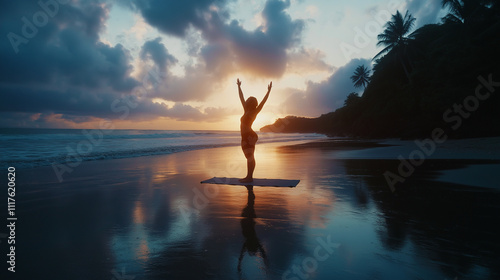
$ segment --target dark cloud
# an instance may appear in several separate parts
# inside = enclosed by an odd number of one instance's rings
[[[167,115],[166,107],[161,105],[144,100],[128,99],[121,96],[112,91],[90,91],[77,88],[73,88],[65,90],[49,89],[39,89],[28,86],[8,86],[0,85],[0,89],[2,93],[0,96],[0,112],[48,113],[63,114],[73,116],[91,116],[103,118],[113,118],[117,119],[121,117],[125,107],[127,107],[131,118],[141,115],[146,115],[150,117]]]
[[[77,123],[66,121],[59,116],[51,113],[37,113],[37,114],[17,112],[0,112],[0,127],[16,127],[55,128],[70,128],[74,127]],[[53,120],[58,119],[58,122]]]
[[[149,120],[161,117],[192,121],[219,121],[231,113],[222,108],[199,108],[180,103],[191,101],[203,101],[220,88],[220,82],[236,71],[249,73],[254,76],[281,77],[287,70],[312,69],[323,71],[329,67],[322,61],[321,53],[299,48],[304,21],[291,18],[287,11],[291,4],[290,0],[268,0],[261,13],[263,24],[253,30],[246,30],[240,22],[232,20],[225,6],[234,0],[198,0],[176,1],[150,0],[122,0],[118,1],[143,15],[145,21],[162,32],[196,42],[196,46],[189,48],[189,53],[198,64],[184,66],[184,76],[174,75],[170,68],[178,62],[159,38],[146,41],[140,50],[139,57],[143,62],[136,71],[140,80],[130,77],[133,70],[131,56],[128,49],[119,44],[112,46],[101,42],[100,38],[110,11],[110,2],[105,0],[91,0],[69,1],[65,5],[57,1],[44,0],[40,1],[4,1],[0,14],[2,21],[0,33],[7,35],[7,40],[0,40],[0,113],[4,118],[0,126],[19,118],[18,125],[54,126],[78,124],[101,118],[136,120]],[[177,103],[172,107],[154,102],[156,97]],[[149,79],[151,71],[158,73],[154,79]]]
[[[256,75],[268,77],[281,77],[284,73],[286,68],[288,55],[287,52],[300,42],[300,37],[304,27],[304,21],[300,20],[293,20],[285,10],[290,7],[290,1],[268,0],[266,3],[262,13],[264,24],[253,31],[248,31],[241,26],[238,22],[234,20],[229,24],[216,29],[217,34],[216,38],[223,38],[224,40],[218,39],[217,44],[223,41],[230,51],[225,59],[229,59],[235,62],[238,70],[252,73]],[[217,22],[211,26],[218,26]],[[213,19],[217,19],[214,15]]]
[[[280,107],[285,111],[281,113],[288,114],[299,115],[303,116],[316,117],[322,114],[330,112],[343,106],[345,99],[349,93],[360,91],[354,87],[350,78],[353,74],[356,67],[360,65],[364,65],[370,69],[371,60],[365,59],[354,59],[345,65],[339,68],[325,81],[319,83],[309,82],[305,91],[295,90],[289,90],[289,96]]]
[[[129,61],[129,53],[120,45],[113,47],[98,42],[98,33],[102,24],[107,17],[108,7],[97,1],[81,1],[79,6],[58,4],[57,8],[51,8],[54,12],[52,17],[45,13],[47,20],[45,25],[35,26],[38,17],[32,15],[43,14],[44,10],[34,2],[30,2],[31,6],[21,2],[19,7],[11,4],[0,28],[0,34],[14,34],[25,41],[18,44],[16,40],[0,40],[0,59],[2,63],[0,70],[0,82],[11,84],[39,84],[63,86],[81,86],[89,88],[97,88],[108,86],[119,91],[127,91],[138,85],[137,81],[129,77],[130,68]],[[28,19],[28,23],[18,20],[22,18]]]
[[[290,52],[300,40],[300,36],[304,26],[303,20],[294,20],[286,13],[286,9],[290,7],[290,1],[268,0],[262,12],[264,23],[253,31],[248,31],[236,20],[226,23],[228,16],[223,12],[216,10],[205,11],[205,25],[198,27],[202,37],[206,42],[203,47],[196,48],[200,52],[194,53],[194,48],[190,52],[200,58],[198,64],[185,66],[185,75],[181,77],[170,74],[167,67],[160,83],[156,84],[150,96],[176,102],[195,101],[203,101],[219,87],[219,82],[224,80],[227,76],[237,71],[249,73],[256,76],[279,77],[283,75],[289,65],[289,60],[296,62],[294,66],[309,67],[325,67],[324,63],[317,63],[322,54],[309,52],[310,58],[307,57],[305,50],[301,49],[295,52]],[[169,53],[158,38],[143,45],[143,53],[154,46],[155,53],[162,58],[154,59],[151,50],[147,53],[155,61],[164,61],[165,55]],[[189,40],[194,40],[193,33],[186,33],[185,37]],[[167,6],[158,5],[157,10]],[[157,23],[157,28],[164,31]]]
[[[162,117],[185,121],[201,121],[210,122],[219,121],[231,114],[227,109],[210,107],[202,109],[179,103],[171,107],[164,104],[152,102],[149,98],[138,98],[130,95],[121,97],[109,92],[91,93],[87,91],[71,90],[66,92],[58,91],[36,91],[32,89],[19,90],[18,88],[11,89],[0,86],[1,93],[0,98],[0,114],[2,118],[0,126],[26,126],[33,125],[45,127],[48,122],[55,119],[54,115],[70,123],[79,123],[97,119],[126,120],[132,120],[136,121],[156,119]],[[14,120],[19,117],[23,118]]]
[[[161,38],[156,38],[156,39],[145,42],[141,50],[140,54],[142,59],[145,60],[150,59],[159,67],[160,71],[165,71],[169,66],[174,64],[179,61],[173,56],[169,54],[166,48],[162,42],[161,44]]]
[[[222,8],[227,1],[225,0],[190,0],[176,1],[154,0],[129,0],[121,2],[126,4],[126,5],[139,11],[146,21],[149,24],[157,28],[164,33],[180,37],[184,37],[187,31],[190,26],[201,28],[207,24],[206,13],[209,13],[211,7],[215,7]]]
[[[268,0],[262,13],[263,18],[265,22],[265,31],[266,35],[273,39],[273,43],[283,48],[288,48],[295,42],[299,42],[300,34],[303,29],[305,23],[301,20],[294,20],[284,11],[290,7],[290,1]]]
[[[236,20],[228,21],[230,17],[224,7],[229,1],[203,0],[177,1],[149,0],[130,0],[128,6],[138,10],[149,24],[166,34],[189,38],[188,30],[191,26],[202,32],[202,36],[207,42],[205,46],[200,48],[200,54],[209,70],[216,69],[219,78],[235,70],[249,72],[255,75],[270,77],[279,77],[283,75],[287,64],[288,52],[300,42],[300,38],[305,24],[303,20],[293,20],[286,11],[291,5],[290,0],[268,0],[261,14],[264,21],[263,25],[253,30],[247,30]]]
[[[231,51],[227,45],[214,43],[214,44],[207,45],[201,48],[201,56],[206,65],[206,69],[211,71],[221,76],[225,76],[232,67],[232,62],[228,57],[228,53]]]
[[[45,3],[56,3],[48,7],[43,7],[35,1],[7,1],[0,12],[2,19],[0,34],[11,34],[7,40],[0,40],[0,113],[2,117],[1,126],[66,127],[100,118],[136,120],[148,120],[164,117],[186,120],[219,120],[225,116],[224,110],[212,109],[201,110],[187,105],[177,105],[171,108],[165,105],[153,102],[154,94],[140,98],[132,96],[137,90],[145,87],[144,81],[138,81],[130,76],[132,70],[130,52],[120,44],[112,46],[100,42],[99,33],[103,30],[110,8],[106,1],[82,0],[61,4],[57,1],[41,1]],[[159,38],[144,43],[141,53],[143,59],[151,59],[159,69],[167,71],[177,60],[170,54]],[[177,98],[185,101],[196,99],[196,92],[186,98]],[[177,78],[169,76],[167,82],[177,83]],[[186,80],[185,84],[194,84],[192,80]],[[181,90],[186,90],[181,86],[176,86]]]

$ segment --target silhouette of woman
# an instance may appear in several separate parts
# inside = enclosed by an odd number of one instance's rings
[[[254,157],[255,145],[258,139],[256,132],[252,130],[252,125],[256,118],[258,114],[262,109],[264,105],[267,100],[272,87],[272,81],[268,86],[268,90],[263,100],[259,105],[256,98],[252,96],[245,101],[241,87],[241,81],[237,78],[237,82],[240,100],[244,109],[244,113],[240,120],[242,121],[240,127],[242,140],[241,141],[241,146],[245,156],[247,159],[247,174],[245,178],[238,180],[241,182],[253,182],[253,174],[255,167],[255,159]]]

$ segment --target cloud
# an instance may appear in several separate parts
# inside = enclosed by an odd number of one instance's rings
[[[70,127],[102,118],[136,120],[151,120],[163,117],[181,120],[211,121],[220,120],[228,114],[224,109],[216,108],[202,109],[180,104],[170,107],[152,101],[155,95],[163,96],[152,89],[153,94],[140,97],[132,95],[149,84],[129,76],[133,69],[131,63],[132,58],[128,50],[120,44],[112,46],[100,42],[99,37],[109,13],[110,7],[106,1],[90,0],[81,0],[51,8],[53,13],[42,26],[29,27],[33,24],[33,15],[43,10],[36,2],[10,1],[3,6],[0,15],[2,17],[1,34],[14,33],[19,36],[27,37],[20,44],[13,44],[8,40],[0,40],[0,114],[2,118],[0,125],[5,126]],[[202,88],[205,84],[198,85],[197,78],[206,74],[188,69],[188,75],[182,79],[168,74],[166,81],[173,86],[165,85],[168,89],[165,94],[174,96],[169,100],[194,100],[206,96]],[[160,38],[145,42],[141,50],[140,57],[147,61],[151,61],[162,71],[168,72],[169,67],[177,62],[176,58],[169,54]],[[23,18],[31,22],[26,24]]]
[[[410,11],[410,12],[416,19],[416,26],[417,28],[427,24],[431,24],[440,23],[440,13],[442,9],[441,1],[428,1],[410,0],[406,0],[406,9]]]
[[[71,88],[66,90],[52,89],[40,89],[30,86],[10,86],[0,85],[0,89],[3,93],[0,96],[0,112],[20,112],[36,114],[37,113],[52,113],[69,115],[74,116],[91,116],[105,118],[118,118],[122,115],[121,111],[115,108],[127,106],[124,99],[120,95],[113,91],[90,91],[77,88]],[[165,107],[159,105],[151,102],[134,100],[134,103],[138,103],[137,107],[128,106],[130,111],[137,115],[157,116],[166,114]],[[111,104],[118,102],[115,107]]]
[[[128,0],[128,6],[140,12],[148,23],[163,33],[189,39],[189,28],[193,27],[201,32],[206,42],[205,46],[195,49],[200,51],[199,55],[209,69],[217,69],[218,77],[222,78],[225,74],[237,71],[247,72],[257,76],[272,77],[280,77],[285,73],[287,62],[287,52],[300,42],[302,32],[305,24],[303,20],[293,20],[286,11],[291,5],[290,0],[268,0],[261,13],[263,24],[254,30],[247,30],[236,20],[229,21],[230,16],[224,6],[231,1],[203,0],[179,1],[145,0]],[[192,49],[189,54],[194,54]]]
[[[146,21],[146,22],[167,34],[180,37],[184,37],[189,27],[192,26],[200,28],[207,24],[207,20],[205,14],[210,12],[211,10],[223,7],[227,1],[223,0],[200,0],[178,1],[152,0],[128,0],[126,1],[121,1],[121,3],[140,12]]]
[[[187,66],[185,70],[185,75],[181,77],[171,75],[167,75],[165,78],[151,94],[152,97],[156,97],[175,102],[199,101],[203,101],[214,92],[218,85],[218,81],[202,66]]]
[[[138,85],[137,81],[129,77],[131,67],[128,62],[130,53],[120,45],[112,47],[98,42],[98,34],[101,29],[98,23],[103,23],[107,17],[108,7],[96,1],[81,1],[81,7],[66,5],[60,5],[57,13],[43,26],[36,28],[30,38],[25,37],[26,43],[12,44],[7,40],[0,40],[0,59],[2,63],[0,70],[0,81],[9,84],[36,84],[64,86],[72,85],[90,88],[99,88],[105,86],[109,86],[118,91],[127,91]],[[24,38],[28,24],[24,23],[18,19],[31,15],[30,11],[39,6],[33,4],[25,10],[21,9],[25,4],[19,6],[9,5],[11,11],[7,12],[0,30],[3,35],[12,33]],[[14,52],[17,47],[18,53]]]
[[[195,108],[191,106],[183,104],[177,103],[173,107],[169,109],[169,116],[178,120],[185,121],[197,121],[214,122],[219,121],[227,117],[230,113],[228,109],[222,108],[209,107],[203,110],[199,108]]]
[[[288,92],[289,96],[284,102],[281,107],[284,111],[283,113],[303,116],[316,117],[322,114],[330,112],[342,107],[346,97],[349,93],[358,91],[360,89],[355,89],[350,78],[354,72],[355,68],[360,65],[364,65],[370,68],[371,60],[367,59],[354,59],[345,65],[339,68],[326,80],[320,83],[308,82],[306,90],[302,91],[301,90],[289,89]]]
[[[199,63],[195,65],[185,65],[183,76],[178,76],[171,72],[170,68],[176,60],[161,43],[156,39],[152,41],[146,42],[142,48],[147,63],[150,59],[154,62],[154,66],[144,62],[139,63],[137,76],[141,77],[142,86],[135,89],[133,94],[146,97],[150,99],[160,98],[169,101],[177,102],[200,101],[205,101],[207,97],[217,90],[220,85],[219,69],[208,64]],[[144,52],[144,50],[149,50],[153,46],[154,57],[148,54],[152,51]]]
[[[215,44],[211,44],[203,46],[200,53],[206,66],[206,69],[215,73],[219,76],[224,76],[229,73],[232,69],[233,65],[232,61],[228,59],[228,53],[230,49],[227,45],[223,44],[213,43]]]
[[[161,42],[161,38],[159,37],[155,39],[145,42],[141,49],[140,55],[143,60],[151,59],[154,63],[158,66],[159,70],[163,72],[167,70],[168,66],[172,65],[178,62],[176,58],[168,53],[168,51],[165,46]]]
[[[332,71],[333,67],[324,61],[326,55],[322,51],[315,49],[311,49],[301,48],[296,51],[289,54],[288,56],[287,73],[293,73],[298,74],[319,72]]]
[[[163,117],[179,120],[199,121],[213,122],[222,120],[232,113],[224,108],[196,108],[189,105],[178,103],[171,107],[161,103],[152,102],[150,98],[140,98],[128,95],[121,97],[111,92],[92,92],[77,90],[60,91],[50,90],[42,91],[26,87],[22,90],[0,86],[0,90],[4,94],[0,95],[0,111],[3,115],[0,125],[12,127],[12,123],[27,124],[39,124],[43,121],[59,119],[74,123],[87,122],[96,118],[118,120],[132,120],[136,121],[157,119]],[[25,120],[12,121],[16,117],[21,117]],[[39,119],[41,114],[43,118]]]
[[[1,124],[8,124],[5,120],[20,118],[17,122],[21,125],[48,126],[52,122],[53,126],[72,126],[93,121],[100,118],[136,120],[151,120],[161,118],[195,121],[219,121],[232,113],[223,108],[205,108],[188,105],[190,101],[204,101],[221,88],[221,82],[237,71],[260,77],[281,77],[287,72],[316,71],[331,71],[330,67],[324,62],[324,54],[317,50],[305,49],[300,46],[305,23],[302,19],[293,19],[287,11],[291,4],[291,0],[267,0],[261,12],[261,25],[250,31],[239,22],[232,19],[225,6],[233,0],[201,0],[179,1],[145,0],[122,0],[118,1],[142,15],[146,23],[166,34],[180,37],[186,41],[193,41],[197,44],[187,50],[193,60],[184,67],[184,74],[180,77],[170,70],[179,61],[168,50],[161,37],[146,41],[139,50],[138,57],[133,57],[128,49],[121,44],[111,45],[101,38],[112,5],[107,0],[80,0],[54,6],[43,24],[33,25],[41,19],[33,16],[43,10],[38,2],[20,1],[7,1],[0,12],[2,22],[0,34],[16,34],[15,40],[0,40],[0,113],[4,118]],[[174,106],[154,102],[155,98],[176,102]],[[133,100],[134,107],[126,106],[125,100]],[[141,32],[147,29],[141,24]]]
[[[62,114],[44,113],[39,113],[35,114],[25,113],[15,112],[17,113],[5,112],[0,112],[0,127],[10,127],[51,128],[76,128],[79,123],[72,120],[68,120],[64,118]],[[91,117],[85,117],[87,121],[91,119]]]
[[[241,26],[238,21],[233,20],[229,24],[216,28],[216,36],[214,36],[212,31],[208,38],[217,37],[217,43],[224,42],[229,51],[225,59],[229,59],[235,62],[237,70],[251,73],[258,76],[269,77],[280,77],[285,73],[287,62],[287,51],[290,50],[299,43],[304,26],[304,20],[293,20],[286,11],[290,6],[290,1],[268,0],[262,12],[263,25],[252,31],[248,31]],[[216,23],[211,26],[217,26],[218,21],[213,21]]]
[[[27,113],[31,122],[39,120],[49,120],[48,116],[54,114],[64,114],[60,119],[72,119],[75,123],[85,117],[104,116],[110,111],[109,103],[139,85],[138,81],[129,76],[132,68],[129,62],[130,54],[122,45],[110,46],[99,42],[99,36],[109,11],[109,6],[100,1],[81,1],[68,4],[59,4],[56,0],[48,12],[35,2],[13,1],[1,9],[3,23],[0,27],[0,34],[15,34],[20,41],[0,40],[0,59],[2,63],[0,67],[0,112],[10,115],[22,116]],[[32,118],[40,113],[45,117]]]
[[[252,31],[246,30],[237,20],[227,21],[229,17],[221,6],[224,1],[202,1],[190,8],[198,7],[198,15],[185,18],[190,22],[183,27],[178,29],[176,34],[189,41],[195,40],[198,46],[189,50],[190,54],[197,57],[198,64],[185,66],[185,75],[181,77],[172,75],[166,66],[166,76],[155,88],[152,96],[175,102],[196,101],[203,101],[220,87],[219,83],[233,73],[238,72],[244,72],[255,76],[274,77],[280,77],[287,71],[290,60],[295,70],[308,68],[317,70],[329,68],[322,60],[324,55],[317,51],[299,49],[295,52],[294,47],[298,45],[304,25],[303,20],[293,20],[286,11],[290,6],[290,1],[268,0],[262,11],[262,25]],[[161,23],[151,19],[147,22],[152,23],[155,27],[167,34],[171,34],[172,30],[164,29],[169,20]],[[165,56],[166,49],[157,38],[155,42],[147,43],[153,45],[159,56]],[[196,27],[201,37],[195,36],[192,31],[187,32],[188,25]],[[165,4],[156,6],[158,10],[165,9],[170,6]],[[145,8],[144,4],[134,6],[140,10]],[[150,17],[158,16],[162,13],[149,14]],[[196,23],[203,20],[203,26]],[[199,45],[202,38],[205,45]],[[145,43],[143,50],[147,49]]]

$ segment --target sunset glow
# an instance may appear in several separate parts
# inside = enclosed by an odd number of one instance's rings
[[[2,40],[1,59],[10,67],[2,78],[2,103],[11,102],[17,104],[2,112],[2,127],[97,128],[102,120],[111,120],[115,128],[156,129],[191,129],[238,130],[242,109],[237,95],[236,78],[242,79],[245,97],[254,96],[259,100],[263,98],[268,82],[273,81],[274,87],[266,106],[253,127],[257,130],[283,116],[292,115],[315,117],[339,108],[349,92],[357,91],[348,78],[359,64],[370,66],[372,57],[377,53],[376,36],[382,29],[387,16],[399,10],[409,9],[418,19],[417,26],[438,22],[442,12],[440,4],[417,5],[412,1],[318,1],[277,0],[259,1],[206,1],[198,3],[159,1],[129,1],[73,1],[69,4],[57,4],[47,21],[36,28],[33,36],[28,41],[11,39],[16,35],[23,36],[30,28],[24,27],[21,18],[33,19],[33,15],[42,8],[35,2],[24,3],[23,8],[6,13],[2,27],[3,34],[10,34],[10,40]]]

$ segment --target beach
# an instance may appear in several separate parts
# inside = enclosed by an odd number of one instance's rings
[[[403,182],[390,189],[383,175],[387,170],[396,173],[399,165],[398,154],[407,155],[414,149],[410,142],[384,141],[379,143],[354,141],[340,142],[325,141],[319,142],[303,141],[257,144],[255,155],[257,163],[254,178],[301,179],[297,187],[253,187],[201,184],[202,180],[214,177],[244,177],[247,164],[239,146],[202,149],[159,155],[88,161],[82,163],[60,181],[50,165],[16,170],[16,277],[7,279],[440,279],[498,279],[500,263],[500,210],[500,162],[498,138],[484,140],[491,148],[460,154],[447,152],[457,150],[452,141],[428,158]],[[6,238],[1,238],[2,258],[6,258]]]
[[[500,88],[500,1],[367,1],[328,1],[276,0],[228,1],[204,0],[178,1],[25,0],[1,2],[0,79],[0,176],[2,180],[0,226],[0,280],[192,280],[403,280],[500,280]]]

